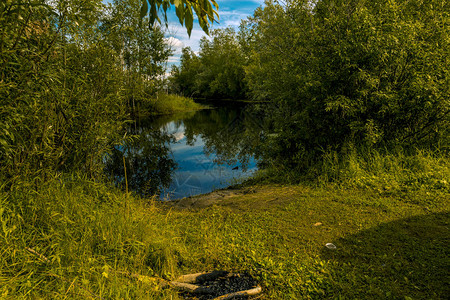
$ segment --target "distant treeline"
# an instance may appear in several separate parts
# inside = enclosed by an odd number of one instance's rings
[[[356,145],[358,149],[378,149],[434,147],[448,150],[449,134],[450,82],[449,7],[443,0],[380,0],[349,0],[289,1],[266,1],[264,6],[257,9],[253,16],[242,23],[238,32],[228,29],[214,31],[210,38],[203,38],[198,55],[188,48],[183,49],[181,65],[172,69],[171,86],[174,91],[192,97],[267,100],[272,104],[263,109],[273,120],[264,137],[264,162],[288,169],[296,168],[305,169],[330,151],[351,151]]]
[[[203,37],[200,42],[200,52],[197,56],[189,47],[183,48],[181,58],[181,67],[173,66],[171,75],[171,90],[176,93],[180,93],[188,97],[215,99],[232,99],[241,100],[246,98],[247,87],[244,69],[247,63],[236,33],[232,28],[212,30],[209,38]]]

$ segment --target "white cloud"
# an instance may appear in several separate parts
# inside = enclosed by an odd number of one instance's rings
[[[238,27],[240,25],[241,21],[241,19],[237,20],[229,20],[225,22],[226,26],[229,27],[227,26]]]
[[[165,39],[166,44],[170,46],[169,47],[175,48],[175,50],[180,49],[184,47],[184,43],[178,39],[172,36]]]
[[[200,40],[205,34],[202,29],[195,28],[192,30],[190,38],[188,35],[185,28],[178,24],[176,25],[169,25],[169,29],[168,33],[171,37],[168,39],[172,38],[179,41],[183,44],[183,47],[191,47],[194,51],[198,51],[199,47],[199,44]]]
[[[237,27],[239,26],[242,19],[246,19],[249,15],[247,12],[243,12],[238,10],[232,10],[230,11],[219,11],[220,20],[220,24],[215,24],[214,27],[218,28],[229,27],[227,26]]]

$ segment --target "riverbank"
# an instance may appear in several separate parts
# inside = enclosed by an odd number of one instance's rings
[[[449,193],[445,190],[418,190],[413,192],[395,193],[356,189],[342,189],[334,187],[312,187],[304,185],[249,185],[236,189],[224,190],[168,204],[136,198],[107,186],[74,177],[63,184],[57,179],[36,191],[29,187],[17,187],[10,193],[0,195],[2,227],[0,249],[2,253],[0,285],[0,294],[7,298],[35,297],[70,298],[83,297],[100,298],[178,299],[175,290],[161,288],[161,281],[175,279],[178,275],[211,270],[227,270],[247,272],[256,278],[263,289],[262,299],[356,298],[373,299],[444,299],[450,290],[446,284],[448,276],[449,228]],[[327,249],[327,242],[335,245],[337,249]]]

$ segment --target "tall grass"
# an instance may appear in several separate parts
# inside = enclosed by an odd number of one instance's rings
[[[206,106],[197,103],[191,98],[170,94],[160,93],[156,98],[152,98],[142,102],[142,106],[139,108],[138,115],[159,115],[170,114],[180,112],[194,111],[206,108]]]
[[[182,211],[158,205],[150,199],[144,200],[119,191],[111,186],[90,181],[77,174],[52,180],[37,188],[26,181],[16,180],[7,193],[0,191],[0,299],[40,298],[49,299],[180,299],[172,289],[161,289],[158,283],[165,279],[174,279],[177,275],[216,269],[245,271],[256,277],[264,290],[264,299],[319,299],[324,298],[363,299],[445,299],[448,289],[441,279],[447,272],[445,259],[448,246],[448,192],[423,194],[418,202],[407,201],[412,196],[380,195],[372,191],[312,188],[303,185],[250,187],[257,192],[242,193],[222,200],[216,205],[202,209]],[[352,167],[363,174],[372,174],[370,168],[361,167],[362,159],[358,157],[360,168]],[[330,252],[323,245],[331,241],[339,248]],[[339,173],[339,168],[335,168],[326,174]],[[345,182],[341,174],[334,182]],[[343,164],[344,175],[349,169],[348,164]],[[429,164],[420,167],[429,171]]]
[[[251,179],[250,183],[260,182],[271,183],[269,182],[295,184],[299,183],[317,186],[326,186],[330,185],[340,188],[352,188],[372,190],[382,193],[400,193],[414,191],[433,191],[450,192],[450,159],[447,153],[443,151],[420,150],[408,151],[401,149],[392,150],[383,152],[375,149],[359,148],[350,147],[345,151],[326,151],[319,161],[311,162],[306,169],[288,169],[282,166],[271,165],[257,173],[255,177]]]
[[[158,291],[157,281],[144,285],[142,280],[137,280],[125,274],[135,274],[162,277],[173,272],[170,261],[172,257],[161,244],[170,243],[164,235],[157,235],[156,225],[149,222],[149,216],[157,211],[153,206],[119,192],[112,187],[89,181],[78,176],[64,179],[65,183],[59,180],[54,180],[36,190],[25,182],[16,183],[9,193],[0,193],[0,298],[19,298],[23,297],[40,298],[108,298],[165,299],[170,291]]]
[[[450,191],[450,159],[445,153],[428,151],[429,150],[417,150],[412,153],[408,153],[402,149],[398,149],[387,153],[383,153],[373,149],[364,149],[364,151],[351,150],[344,154],[335,152],[327,152],[323,157],[322,161],[315,170],[317,177],[319,183],[333,183],[341,186],[372,189],[381,192],[393,192],[426,190],[441,190]]]

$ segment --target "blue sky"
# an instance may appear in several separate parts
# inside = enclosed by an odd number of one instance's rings
[[[169,29],[166,35],[167,35],[169,44],[174,48],[175,54],[169,60],[169,65],[178,63],[181,53],[181,48],[189,46],[195,51],[199,51],[199,42],[204,33],[201,29],[196,21],[190,37],[186,34],[186,29],[182,27],[177,18],[174,9],[168,12],[169,24]],[[233,0],[218,0],[219,8],[220,24],[214,24],[212,28],[215,29],[230,26],[237,28],[239,26],[241,19],[244,19],[253,14],[255,9],[264,3],[264,0],[247,0],[243,1]]]

